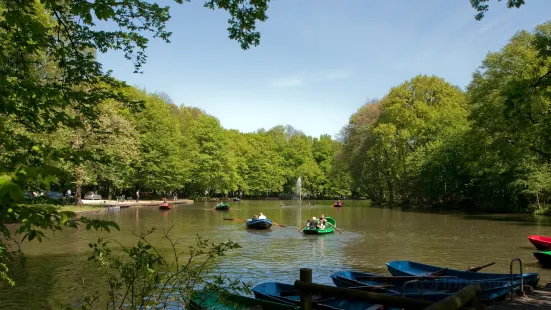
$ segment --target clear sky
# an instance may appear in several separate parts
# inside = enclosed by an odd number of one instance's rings
[[[504,46],[512,35],[521,29],[532,30],[537,25],[551,19],[551,0],[532,0],[519,9],[507,9],[504,2],[491,1],[490,10],[481,22],[474,19],[475,11],[466,0],[274,0],[268,11],[269,20],[259,25],[262,36],[260,45],[246,51],[241,50],[238,43],[227,38],[227,14],[222,11],[210,11],[202,6],[204,1],[196,0],[180,5],[168,0],[157,0],[170,5],[172,18],[167,27],[173,32],[170,45],[157,40],[152,41],[147,51],[148,61],[143,74],[134,74],[131,62],[125,60],[119,52],[99,56],[106,69],[112,69],[116,77],[152,92],[164,91],[178,104],[198,107],[218,118],[224,127],[248,132],[263,128],[267,129],[279,124],[292,126],[314,136],[326,133],[335,136],[348,121],[350,116],[370,98],[380,98],[391,88],[419,74],[437,75],[463,88],[469,83],[472,73],[479,65],[489,51],[497,51]]]

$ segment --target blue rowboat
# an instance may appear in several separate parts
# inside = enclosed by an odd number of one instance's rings
[[[297,306],[300,305],[300,294],[293,285],[275,282],[269,282],[256,285],[252,290],[256,299]],[[354,310],[364,310],[375,305],[368,302],[358,300],[346,299],[335,297],[315,295],[313,297],[313,309],[331,309]],[[398,308],[389,308],[392,309],[400,309]]]
[[[247,228],[252,229],[269,229],[272,225],[272,221],[265,219],[248,219],[246,222],[246,224]]]
[[[392,261],[387,263],[388,271],[395,276],[425,276],[437,273],[440,276],[453,276],[459,279],[484,282],[495,281],[510,281],[512,275],[508,274],[488,273],[473,272],[456,270],[456,269],[445,268],[408,261]],[[524,283],[533,287],[536,288],[539,281],[539,275],[536,273],[528,273],[522,275]],[[513,274],[513,279],[520,282],[520,274]]]
[[[420,282],[408,284],[405,288],[405,296],[410,298],[423,299],[433,301],[438,301],[446,297],[451,293],[454,293],[471,284],[476,283],[480,284],[482,289],[481,298],[483,302],[487,302],[504,299],[510,291],[510,281],[474,281],[455,278],[441,278],[439,279],[424,279]],[[383,293],[392,293],[401,294],[404,283],[413,279],[411,278],[405,278],[351,271],[339,271],[331,275],[332,280],[337,287],[345,287],[347,288],[360,287],[364,290]],[[513,284],[518,286],[518,281]]]

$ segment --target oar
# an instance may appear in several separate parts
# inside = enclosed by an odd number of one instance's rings
[[[223,220],[230,220],[242,222],[246,222],[246,221],[241,219],[227,218],[223,218]]]
[[[308,224],[305,225],[305,226],[297,230],[297,232],[299,232],[308,226]]]
[[[327,224],[328,224],[332,227],[338,231],[340,232],[338,233],[342,233],[343,232],[336,227],[331,224],[332,223],[327,222]]]
[[[287,227],[285,226],[272,221],[272,224],[280,227]]]
[[[467,272],[476,272],[484,268],[491,266],[495,264],[495,262],[490,262],[492,263],[488,263],[488,264],[477,267],[471,268],[468,269]]]

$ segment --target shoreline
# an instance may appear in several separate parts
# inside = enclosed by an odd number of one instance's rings
[[[97,213],[103,211],[108,211],[111,207],[115,207],[117,206],[121,208],[138,207],[143,207],[158,206],[164,201],[160,200],[145,200],[137,202],[135,201],[125,201],[123,202],[111,200],[83,200],[83,206],[71,205],[62,205],[58,206],[58,211],[70,211],[78,214],[83,213],[89,213],[93,212]],[[180,199],[176,200],[167,201],[171,204],[176,205],[183,205],[194,204],[194,201],[190,199]]]

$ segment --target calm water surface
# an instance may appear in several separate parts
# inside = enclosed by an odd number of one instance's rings
[[[153,227],[167,229],[174,225],[171,235],[188,244],[194,244],[196,233],[215,241],[225,241],[229,238],[240,243],[242,248],[233,251],[221,261],[220,268],[230,275],[254,282],[275,281],[291,283],[298,278],[299,268],[308,267],[314,270],[314,282],[331,284],[330,274],[341,269],[353,269],[387,274],[385,263],[392,260],[410,260],[462,269],[492,262],[497,264],[484,270],[491,272],[508,272],[510,258],[521,257],[526,272],[539,272],[543,283],[551,282],[551,270],[541,268],[531,253],[535,250],[526,237],[531,234],[551,235],[551,218],[526,215],[474,215],[407,212],[394,209],[371,208],[366,201],[346,201],[345,208],[331,208],[329,201],[316,201],[314,207],[292,205],[280,207],[279,201],[244,201],[240,203],[232,203],[233,211],[213,211],[214,203],[198,203],[176,207],[169,211],[161,211],[154,207],[130,208],[86,216],[115,220],[120,226],[122,231],[110,233],[87,232],[83,229],[58,232],[41,244],[26,245],[23,250],[28,258],[27,267],[16,275],[17,287],[0,289],[0,309],[58,309],[60,304],[74,302],[85,293],[104,288],[103,283],[94,277],[95,265],[86,259],[91,253],[88,244],[102,237],[129,245],[136,242],[133,232],[142,233]],[[312,216],[319,217],[322,213],[336,219],[337,225],[344,232],[320,236],[306,236],[296,231]],[[272,221],[289,226],[282,228],[274,226],[269,231],[249,231],[241,222],[222,220],[229,217],[245,220],[262,211]],[[162,250],[168,251],[169,247],[158,232],[149,238]]]

